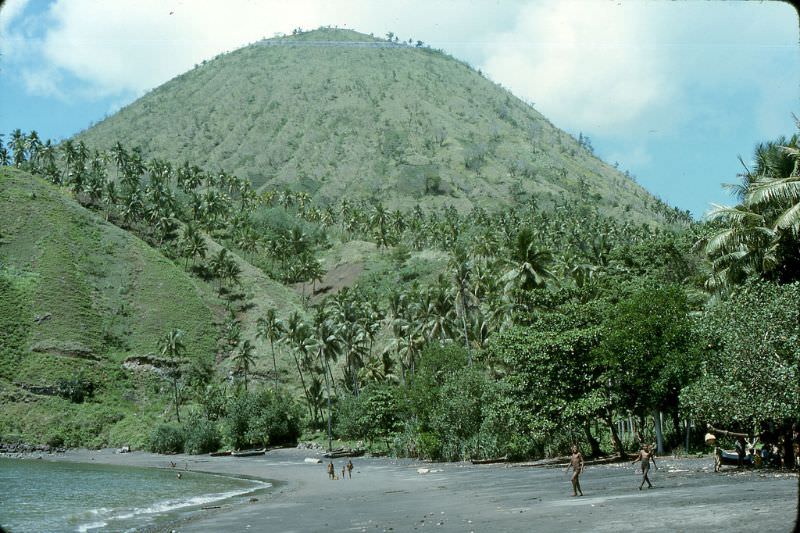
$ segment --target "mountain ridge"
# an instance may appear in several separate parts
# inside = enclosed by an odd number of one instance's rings
[[[389,206],[408,209],[418,204],[433,208],[451,205],[464,212],[475,206],[489,207],[521,203],[534,198],[543,206],[591,204],[616,217],[651,223],[672,210],[625,175],[595,157],[589,145],[556,128],[533,108],[464,63],[432,49],[388,42],[348,30],[323,29],[261,41],[219,56],[176,77],[75,137],[88,145],[108,149],[116,142],[141,147],[144,155],[177,162],[188,160],[210,170],[222,169],[250,180],[255,187],[309,192],[320,205],[331,205],[346,196],[384,202]]]

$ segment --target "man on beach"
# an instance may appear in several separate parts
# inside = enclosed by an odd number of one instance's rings
[[[353,465],[351,460],[348,460],[347,466],[346,464],[348,474],[348,478],[352,479],[352,475]]]
[[[641,461],[642,476],[643,476],[639,489],[642,490],[644,483],[647,482],[648,488],[652,488],[652,484],[649,479],[648,476],[650,465],[650,461],[653,461],[653,465],[657,470],[657,466],[652,452],[649,445],[644,444],[641,449],[638,456],[631,464],[635,464],[637,461]]]
[[[333,480],[335,476],[334,470],[334,466],[332,462],[332,461],[328,463],[327,470],[330,479]]]
[[[583,494],[580,486],[579,477],[584,467],[584,460],[581,453],[578,449],[577,445],[572,445],[572,453],[570,458],[570,462],[564,472],[568,472],[571,466],[573,469],[573,474],[571,480],[573,491],[573,496],[583,496]]]

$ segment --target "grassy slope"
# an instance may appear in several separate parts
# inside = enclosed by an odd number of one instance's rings
[[[105,444],[140,443],[154,420],[163,414],[169,403],[167,383],[150,372],[123,370],[122,363],[127,357],[157,352],[157,339],[172,327],[185,330],[188,357],[212,357],[216,350],[216,321],[220,320],[221,304],[212,287],[196,280],[143,242],[76,204],[65,192],[23,172],[4,167],[0,171],[0,381],[0,438],[19,433],[31,441],[42,441],[59,434],[69,443]],[[251,338],[256,309],[274,304],[285,313],[295,307],[296,294],[245,269],[241,282],[256,306],[245,319],[245,335]],[[99,385],[94,399],[81,405],[53,396],[34,394],[24,387],[50,387],[80,374]],[[34,319],[50,313],[50,318],[37,324]],[[259,363],[266,365],[266,353]]]
[[[367,36],[344,30],[320,30],[285,39],[282,45],[255,44],[217,58],[175,78],[78,136],[92,146],[108,148],[118,140],[129,146],[141,146],[145,154],[178,162],[186,160],[211,170],[221,168],[252,180],[255,185],[310,190],[321,202],[337,201],[345,195],[380,198],[391,206],[410,207],[420,202],[431,207],[450,203],[464,209],[474,204],[492,206],[533,195],[545,202],[592,202],[611,214],[640,221],[653,221],[652,197],[639,186],[581,148],[573,138],[553,126],[534,109],[458,61],[437,52],[405,46],[387,47],[356,47],[345,45],[307,45],[308,41],[372,40]],[[478,170],[464,165],[471,154],[485,151],[485,160]],[[437,193],[426,194],[426,177],[441,176],[441,184]],[[511,177],[509,169],[516,162],[530,169],[528,176]],[[439,130],[447,132],[442,144],[435,140]],[[589,186],[582,190],[578,179],[584,179]],[[285,44],[295,39],[300,45]]]

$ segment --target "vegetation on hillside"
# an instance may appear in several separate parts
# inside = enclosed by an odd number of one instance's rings
[[[318,204],[308,193],[267,190],[257,195],[246,180],[159,160],[143,161],[138,152],[117,144],[112,153],[91,152],[81,142],[65,144],[45,158],[27,134],[12,135],[26,141],[5,162],[41,174],[94,212],[97,225],[107,220],[138,234],[180,270],[214,286],[230,313],[220,326],[216,357],[220,367],[191,372],[177,361],[160,390],[165,419],[179,420],[181,408],[189,414],[183,426],[156,426],[149,437],[152,449],[204,451],[222,445],[260,445],[298,437],[301,424],[404,454],[435,458],[533,457],[560,453],[576,440],[594,453],[625,450],[636,438],[655,438],[663,448],[683,442],[687,423],[715,422],[775,439],[789,430],[798,412],[797,367],[798,340],[797,269],[786,260],[769,269],[720,285],[706,285],[706,262],[693,251],[713,233],[730,231],[718,222],[672,230],[614,220],[591,208],[544,210],[533,202],[503,210],[474,209],[464,216],[456,210],[387,210],[382,204],[344,200],[335,205]],[[249,305],[236,291],[241,266],[229,258],[237,254],[285,283],[301,281],[302,307],[265,310],[251,335],[243,332],[239,318]],[[319,259],[355,240],[372,242],[383,267],[331,295],[314,294],[314,283],[324,276]],[[32,293],[32,273],[6,269],[4,288],[10,302]],[[9,320],[8,334],[15,352],[25,354],[31,317]],[[166,360],[180,359],[185,335],[165,330],[156,345]],[[276,347],[294,375],[252,375],[253,366],[278,368],[271,355]],[[787,176],[761,173],[756,181],[764,186],[796,181],[796,165]],[[775,195],[768,212],[792,212],[786,196]],[[297,404],[277,398],[298,383]],[[762,369],[760,382],[748,378],[748,360]],[[796,231],[785,215],[774,232]],[[720,289],[708,304],[703,287]],[[15,173],[5,181],[20,186],[23,174]],[[224,245],[209,255],[206,242]],[[36,187],[52,195],[60,194],[41,184]],[[103,160],[110,157],[114,167],[109,173]],[[106,405],[95,396],[89,405]],[[762,400],[754,410],[753,394]]]
[[[207,170],[223,169],[250,182],[256,191],[285,190],[310,194],[319,206],[335,205],[344,197],[406,210],[420,204],[426,208],[453,206],[462,214],[474,207],[494,208],[505,205],[523,205],[534,198],[540,206],[592,204],[604,214],[638,223],[687,222],[688,214],[669,207],[636,184],[628,175],[594,157],[589,138],[582,135],[577,139],[554,127],[537,111],[462,62],[430,48],[381,40],[351,31],[324,29],[261,41],[206,62],[155,89],[72,139],[101,150],[110,150],[116,142],[141,149],[142,157],[178,162],[187,160]]]

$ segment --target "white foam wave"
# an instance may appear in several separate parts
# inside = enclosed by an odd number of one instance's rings
[[[199,506],[247,494],[259,489],[271,487],[272,483],[255,480],[250,480],[255,485],[248,488],[226,492],[209,494],[183,499],[171,499],[158,502],[146,507],[118,511],[115,513],[106,508],[93,509],[89,512],[95,515],[105,515],[106,520],[126,520],[144,515],[152,515],[174,511],[180,509]],[[79,526],[77,530],[83,533],[109,525],[105,522],[95,522]]]
[[[103,528],[109,524],[105,521],[101,521],[95,522],[85,524],[78,526],[77,531],[80,533],[85,533],[92,530],[97,529]]]

